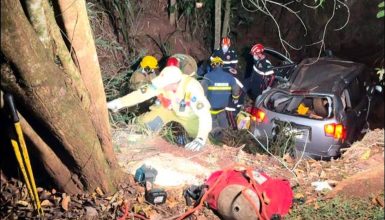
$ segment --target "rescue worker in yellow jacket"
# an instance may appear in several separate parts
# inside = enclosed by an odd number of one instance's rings
[[[138,121],[154,131],[158,131],[169,122],[178,122],[184,127],[189,135],[195,139],[184,147],[193,151],[199,151],[205,145],[208,135],[212,128],[212,121],[210,111],[210,104],[204,94],[203,88],[198,81],[191,77],[186,75],[176,66],[167,66],[161,71],[159,75],[151,81],[151,84],[145,85],[139,89],[123,97],[108,102],[108,108],[115,111],[125,107],[129,107],[145,101],[153,97],[157,96],[160,104],[151,106],[150,111],[140,116]]]
[[[132,75],[129,82],[130,82],[129,88],[133,91],[138,89],[142,86],[151,82],[152,79],[156,77],[156,71],[158,68],[158,62],[156,58],[152,56],[146,56],[140,61],[140,66]]]

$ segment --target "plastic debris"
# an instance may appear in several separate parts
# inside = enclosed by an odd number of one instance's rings
[[[332,190],[332,188],[328,182],[326,181],[315,181],[317,182],[312,182],[311,185],[316,188],[314,189],[317,191],[329,190]]]

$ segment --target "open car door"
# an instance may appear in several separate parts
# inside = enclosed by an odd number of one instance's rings
[[[265,53],[270,57],[268,58],[272,58],[271,61],[273,62],[276,80],[279,84],[282,83],[288,82],[293,72],[297,66],[297,64],[292,61],[292,60],[281,53],[271,48],[265,48]]]

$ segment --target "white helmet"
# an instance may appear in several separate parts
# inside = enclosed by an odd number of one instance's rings
[[[178,83],[182,78],[182,72],[178,67],[174,66],[167,66],[160,72],[159,76],[155,77],[152,81],[152,84],[157,88],[163,88],[171,84]]]

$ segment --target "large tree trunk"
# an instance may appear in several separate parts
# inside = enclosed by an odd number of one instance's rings
[[[73,52],[74,60],[76,60],[85,86],[88,91],[90,97],[91,103],[89,111],[93,125],[100,140],[102,148],[110,165],[116,166],[116,159],[112,151],[113,150],[108,115],[106,100],[96,49],[90,24],[88,19],[85,0],[79,0],[75,1],[69,0],[59,0],[58,2],[63,20],[67,36],[70,41],[71,47],[74,48]]]
[[[68,49],[62,36],[60,28],[56,22],[54,13],[52,7],[51,8],[47,0],[43,0],[42,4],[46,15],[48,29],[56,49],[56,54],[59,59],[64,72],[71,80],[72,85],[73,85],[77,92],[79,97],[82,101],[83,107],[85,109],[89,109],[90,103],[90,98],[79,71],[76,66],[72,59],[71,55]]]
[[[73,175],[72,173],[65,165],[55,153],[46,143],[35,131],[29,123],[25,119],[21,114],[19,114],[20,122],[24,133],[27,139],[32,143],[39,155],[38,156],[41,160],[42,163],[50,177],[52,178],[57,186],[66,186],[60,188],[63,189],[68,193],[71,194],[81,193],[80,189],[84,188],[83,184],[79,180],[76,175]]]
[[[14,68],[16,73],[9,71],[1,71],[1,85],[4,90],[11,92],[23,107],[50,132],[50,139],[55,138],[59,146],[50,146],[52,150],[71,174],[72,179],[75,175],[79,180],[79,184],[71,184],[71,190],[68,185],[60,186],[63,190],[71,192],[81,190],[92,190],[99,186],[106,191],[114,190],[113,183],[121,175],[116,175],[115,165],[109,164],[107,158],[114,158],[110,155],[105,156],[106,152],[112,152],[112,148],[103,153],[102,146],[98,133],[88,111],[83,109],[81,101],[73,87],[70,84],[70,80],[63,72],[47,55],[46,51],[26,17],[19,1],[11,0],[1,0],[1,51]],[[97,102],[96,106],[103,108],[103,102]],[[100,85],[98,81],[94,81],[95,85]],[[96,54],[92,59],[97,59]],[[103,134],[108,137],[108,132]],[[59,169],[53,165],[53,169]]]
[[[214,43],[214,49],[220,47],[221,31],[221,11],[222,1],[220,0],[215,0],[215,25],[214,36],[215,34]]]
[[[231,0],[226,0],[225,5],[225,12],[223,21],[222,36],[223,37],[224,37],[228,36],[230,24],[230,18],[231,4]]]
[[[55,153],[33,128],[27,121],[19,111],[18,114],[23,133],[25,135],[26,139],[30,141],[31,145],[28,145],[28,152],[35,152],[39,155],[35,155],[46,169],[47,173],[56,184],[59,188],[58,189],[66,192],[72,194],[80,193],[83,188],[83,184],[79,180],[66,166]],[[12,71],[10,66],[4,63],[1,67],[1,76],[12,76]],[[0,89],[0,99],[1,101],[0,110],[4,110],[7,109],[3,105],[3,94]],[[21,89],[17,87],[13,87],[13,91],[17,91],[20,93],[24,93]],[[35,176],[39,176],[40,173],[35,172]],[[5,119],[2,115],[1,117]]]

